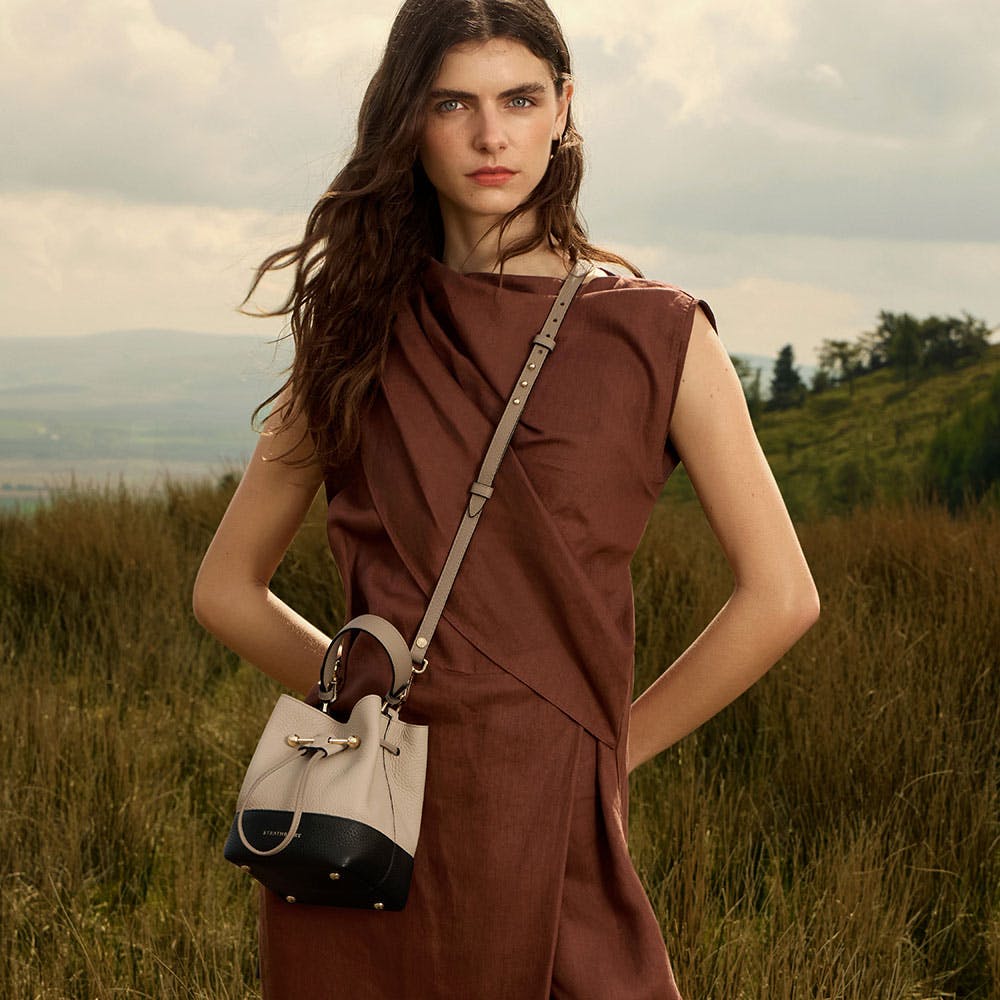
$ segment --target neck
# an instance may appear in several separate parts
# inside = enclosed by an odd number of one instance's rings
[[[489,218],[465,219],[449,218],[447,212],[442,212],[445,232],[443,263],[460,273],[483,272],[499,272],[500,258],[504,249],[534,231],[535,222],[532,216],[520,217],[507,231],[501,245],[498,229],[489,230],[496,220]],[[511,273],[545,276],[564,277],[570,269],[570,263],[562,254],[544,243],[528,252],[508,258],[504,268]]]

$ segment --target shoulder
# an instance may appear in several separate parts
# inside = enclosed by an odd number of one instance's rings
[[[718,333],[717,320],[708,302],[684,288],[674,284],[649,278],[618,274],[602,267],[596,274],[594,291],[603,290],[613,294],[631,310],[639,309],[643,315],[648,311],[658,316],[661,322],[667,319],[675,321],[683,333],[690,333],[694,326],[707,326]]]

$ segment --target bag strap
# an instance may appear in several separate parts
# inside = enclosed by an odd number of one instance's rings
[[[470,497],[442,571],[409,651],[414,665],[422,665],[466,551],[480,520],[481,513],[494,491],[493,482],[498,469],[506,453],[525,405],[544,363],[555,347],[556,338],[569,307],[593,268],[588,262],[583,266],[576,266],[565,279],[542,328],[532,341],[532,345],[520,375],[508,398],[508,402],[495,431],[477,476],[469,488]]]
[[[381,643],[392,661],[394,680],[385,700],[394,709],[398,709],[407,696],[414,674],[422,673],[427,665],[426,655],[470,541],[478,525],[483,508],[492,495],[494,478],[511,441],[522,412],[543,365],[554,348],[564,318],[578,291],[595,268],[589,261],[577,263],[563,282],[543,326],[532,340],[532,346],[493,435],[478,473],[469,489],[470,497],[445,562],[414,640],[406,654],[404,640],[389,623],[375,615],[361,615],[344,625],[328,646],[321,670],[319,693],[321,704],[328,705],[336,696],[340,637],[351,631],[366,631]],[[335,646],[337,653],[331,676],[330,659]]]

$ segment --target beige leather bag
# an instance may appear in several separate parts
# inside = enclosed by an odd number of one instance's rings
[[[225,857],[290,902],[401,911],[407,899],[419,834],[427,760],[428,727],[402,721],[398,716],[415,676],[427,670],[427,650],[483,508],[493,492],[493,480],[539,372],[552,349],[565,314],[593,266],[578,264],[565,280],[541,331],[532,339],[532,347],[487,450],[447,558],[413,643],[409,646],[390,621],[367,613],[349,620],[332,639],[320,670],[319,709],[288,695],[280,696],[255,750],[238,797],[236,813],[224,850]],[[337,697],[344,635],[364,631],[382,644],[392,667],[392,681],[385,696],[371,694],[359,698],[345,723],[328,714]]]

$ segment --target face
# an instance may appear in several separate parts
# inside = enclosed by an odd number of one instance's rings
[[[553,141],[564,132],[573,85],[565,82],[561,97],[556,94],[551,66],[518,41],[498,37],[484,43],[467,43],[455,46],[446,53],[440,72],[432,86],[418,152],[426,174],[437,191],[446,228],[452,223],[484,222],[490,224],[525,202],[547,171]]]

